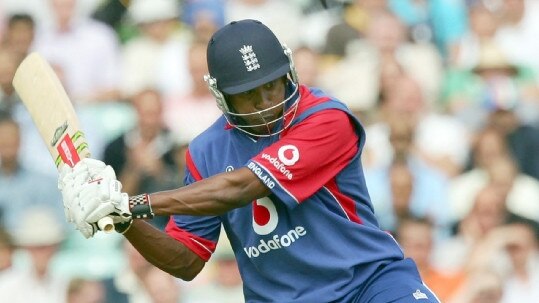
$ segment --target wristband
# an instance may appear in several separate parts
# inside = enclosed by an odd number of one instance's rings
[[[152,219],[154,216],[151,206],[150,200],[148,194],[142,194],[134,196],[129,198],[129,206],[133,219]]]

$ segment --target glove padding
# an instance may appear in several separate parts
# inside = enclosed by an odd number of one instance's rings
[[[82,185],[86,183],[92,178],[92,174],[96,175],[100,173],[105,169],[106,165],[104,162],[95,159],[85,158],[78,163],[73,168],[67,165],[63,165],[60,171],[58,182],[58,187],[62,194],[65,215],[68,222],[75,222],[71,212],[72,205],[82,189]]]
[[[67,168],[62,169],[59,180],[59,187],[62,192],[66,217],[69,222],[74,222],[80,232],[87,238],[92,237],[98,230],[96,223],[103,217],[110,216],[113,220],[115,224],[123,223],[129,223],[131,220],[131,214],[129,211],[128,195],[121,192],[122,185],[116,178],[114,170],[101,161],[90,159],[82,159],[73,169]]]

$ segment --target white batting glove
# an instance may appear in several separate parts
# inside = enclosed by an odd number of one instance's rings
[[[68,222],[75,222],[70,210],[72,203],[78,196],[82,189],[81,185],[85,184],[91,179],[91,175],[100,173],[107,166],[101,161],[89,158],[81,160],[74,168],[67,165],[65,165],[61,168],[58,180],[58,187],[62,194],[65,215]]]
[[[114,223],[122,223],[131,220],[131,214],[129,210],[129,198],[127,194],[121,192],[122,184],[111,175],[112,169],[109,165],[102,173],[94,177],[95,179],[85,184],[79,194],[78,198],[80,206],[75,207],[74,213],[83,217],[86,222],[90,224],[94,224],[101,219],[108,216],[112,217]]]
[[[116,180],[116,176],[114,170],[101,161],[93,159],[83,159],[73,168],[66,166],[61,169],[58,186],[62,192],[64,203],[64,210],[68,221],[74,223],[79,231],[87,238],[92,237],[98,230],[96,222],[100,219],[112,213],[116,214],[113,218],[116,223],[125,222],[129,216],[128,211],[128,199],[127,195],[121,193],[121,183]]]

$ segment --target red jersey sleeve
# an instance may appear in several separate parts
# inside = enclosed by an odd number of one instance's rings
[[[358,152],[358,137],[353,124],[347,113],[337,109],[330,109],[315,113],[288,130],[282,138],[262,151],[251,160],[271,175],[277,186],[299,203],[312,195],[338,174]]]

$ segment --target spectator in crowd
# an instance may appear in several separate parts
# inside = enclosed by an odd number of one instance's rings
[[[179,5],[177,0],[133,0],[128,9],[128,15],[139,31],[139,35],[127,40],[122,47],[121,59],[122,63],[122,94],[124,98],[128,98],[142,90],[150,88],[155,88],[162,94],[166,95],[186,92],[191,86],[191,80],[188,75],[187,64],[187,54],[192,36],[179,22]]]
[[[439,264],[449,264],[453,270],[459,270],[464,269],[467,258],[477,243],[492,230],[496,227],[503,225],[508,214],[506,206],[506,199],[507,193],[502,189],[492,186],[487,185],[476,194],[472,207],[462,220],[457,223],[455,237],[440,245],[440,253],[449,257]]]
[[[535,286],[539,278],[539,274],[536,270],[539,263],[537,240],[537,228],[525,222],[509,222],[501,226],[495,228],[488,232],[476,245],[468,258],[467,270],[472,271],[484,269],[489,269],[493,270],[503,278],[503,297],[502,302],[536,302],[539,298],[539,292]],[[469,281],[470,284],[474,282]]]
[[[510,61],[494,40],[489,42],[484,41],[479,51],[479,60],[473,69],[454,69],[448,70],[444,81],[441,101],[451,114],[463,121],[470,129],[477,130],[486,124],[488,116],[493,110],[514,110],[517,114],[522,123],[533,124],[539,124],[539,95],[538,78],[531,68],[525,65],[519,66]]]
[[[512,159],[507,147],[507,144],[503,137],[496,129],[490,128],[486,128],[478,133],[472,148],[472,159],[474,168],[454,178],[451,182],[449,196],[451,207],[457,218],[463,218],[469,211],[473,205],[473,201],[478,192],[485,186],[490,183],[495,184],[498,188],[502,188],[508,191],[508,198],[507,205],[510,210],[521,215],[538,221],[539,208],[539,204],[535,202],[539,194],[539,184],[537,180],[532,177],[522,174]]]
[[[451,47],[448,60],[448,69],[457,68],[470,69],[476,66],[479,61],[480,55],[480,51],[484,45],[489,43],[494,40],[498,26],[498,19],[495,13],[490,9],[481,1],[476,1],[476,3],[470,6],[468,12],[469,26],[467,30]]]
[[[11,50],[17,54],[21,57],[24,57],[29,54],[31,48],[34,41],[35,33],[35,23],[33,18],[31,15],[22,13],[24,14],[14,14],[9,16],[8,24],[6,32],[3,40],[1,45]]]
[[[292,49],[294,49],[303,43],[300,29],[302,28],[302,19],[303,15],[297,2],[284,0],[230,0],[225,2],[225,22],[229,22],[244,19],[253,19],[261,21],[273,30],[280,41]]]
[[[298,75],[301,79],[302,83],[304,83],[309,86],[316,87],[320,87],[320,83],[319,79],[322,72],[321,59],[319,52],[315,49],[307,46],[303,46],[298,48],[293,51],[294,61],[297,71]]]
[[[502,299],[504,291],[503,282],[503,277],[493,270],[481,268],[483,269],[477,269],[468,274],[467,278],[463,285],[452,299],[445,302],[450,303],[503,303]]]
[[[345,57],[347,52],[347,48],[350,42],[360,39],[365,37],[369,22],[372,21],[373,15],[379,11],[388,9],[387,0],[355,0],[349,2],[342,11],[341,21],[329,28],[326,34],[325,43],[321,51],[325,64],[331,64]]]
[[[370,195],[381,226],[385,229],[395,232],[401,219],[410,216],[421,218],[429,218],[435,225],[437,236],[447,236],[452,218],[447,197],[449,181],[441,172],[429,166],[415,153],[413,145],[414,135],[414,128],[404,120],[397,120],[390,123],[390,140],[393,152],[393,159],[390,164],[366,170],[366,180]]]
[[[6,25],[6,15],[5,8],[4,8],[2,3],[0,3],[0,37],[3,36]]]
[[[382,228],[394,232],[402,219],[408,216],[413,216],[421,218],[429,218],[436,222],[437,236],[444,236],[448,234],[448,228],[451,217],[444,193],[445,189],[444,182],[444,178],[438,173],[430,171],[424,168],[415,171],[407,162],[400,159],[394,162],[387,170],[371,172],[367,176],[369,180],[367,185],[371,185],[372,190],[369,191],[375,202],[373,203]],[[389,192],[388,197],[383,193]],[[385,175],[386,179],[382,180]],[[373,182],[381,182],[378,184]],[[386,184],[382,183],[385,180]]]
[[[16,69],[23,58],[10,49],[4,46],[0,46],[0,111],[11,115],[14,110],[14,108],[20,101],[20,100],[13,87],[12,82]]]
[[[449,50],[453,43],[465,32],[467,21],[466,7],[464,1],[444,0],[389,0],[389,6],[394,13],[405,23],[409,30],[409,34],[410,40],[420,43],[425,42],[432,43],[436,45],[442,57],[446,58]]]
[[[376,107],[381,95],[383,96],[392,84],[384,79],[406,74],[415,79],[420,87],[425,103],[432,108],[438,94],[443,74],[442,59],[434,45],[426,43],[412,43],[407,40],[407,29],[397,16],[388,11],[382,11],[373,15],[363,39],[358,40],[349,46],[346,57],[327,70],[322,78],[322,86],[335,94],[337,98],[344,101],[354,112],[367,112]],[[357,90],[357,83],[361,83],[361,90]]]
[[[508,191],[507,205],[509,210],[519,215],[539,222],[539,206],[535,199],[539,196],[539,181],[529,176],[520,173],[515,161],[507,157],[502,157],[493,163],[487,170],[488,177],[491,184]]]
[[[0,207],[2,214],[1,220],[9,232],[15,232],[18,224],[30,206],[41,206],[54,213],[56,222],[65,222],[64,215],[60,202],[61,198],[54,179],[40,174],[32,169],[22,166],[19,160],[20,132],[19,126],[13,119],[8,116],[0,117]]]
[[[394,80],[381,103],[377,115],[366,129],[367,134],[370,139],[366,142],[365,151],[367,155],[365,167],[374,168],[380,165],[388,165],[392,160],[392,147],[390,141],[390,125],[392,121],[408,121],[414,132],[412,149],[415,155],[421,159],[429,166],[440,171],[449,177],[459,174],[465,166],[468,155],[469,141],[469,134],[462,124],[452,116],[433,112],[424,100],[421,88],[417,82],[409,76],[405,75]]]
[[[518,65],[529,66],[537,72],[539,71],[539,58],[536,56],[539,51],[539,42],[535,38],[539,33],[539,2],[532,0],[501,0],[496,8],[496,12],[500,15],[500,24],[495,37],[500,46],[507,55],[510,61]]]
[[[188,61],[189,75],[193,84],[190,90],[184,94],[172,96],[164,100],[163,110],[164,120],[167,126],[172,132],[177,142],[188,143],[211,125],[220,117],[222,113],[216,105],[215,100],[213,96],[208,89],[203,77],[208,73],[206,62],[206,43],[193,43],[190,47],[188,54]]]
[[[26,208],[25,212],[19,217],[19,224],[17,229],[13,233],[15,242],[18,248],[28,255],[28,262],[20,265],[4,275],[0,280],[0,302],[18,303],[37,302],[52,303],[65,302],[68,282],[63,276],[57,275],[51,271],[51,266],[61,243],[64,238],[64,230],[51,213],[44,209],[36,208]]]
[[[8,233],[8,232],[4,227],[0,225],[0,281],[4,275],[12,269],[13,265],[13,258],[15,250],[15,244],[12,235]]]
[[[48,0],[54,20],[52,27],[44,27],[42,31],[37,32],[35,44],[35,50],[39,52],[52,63],[58,66],[65,76],[63,78],[65,87],[73,102],[77,104],[89,104],[99,102],[115,100],[119,98],[118,92],[120,78],[119,67],[119,50],[118,37],[112,28],[104,23],[94,20],[87,16],[77,16],[77,5],[79,0]]]
[[[119,179],[123,184],[123,191],[132,194],[142,191],[149,191],[173,189],[179,181],[174,160],[174,150],[176,142],[169,131],[165,126],[162,118],[163,112],[162,97],[158,91],[149,89],[140,92],[133,97],[131,102],[137,112],[137,125],[132,129],[122,134],[107,145],[104,154],[104,159],[116,170]],[[163,228],[168,221],[168,217],[157,217],[152,220],[159,228]]]
[[[225,7],[224,9],[225,1],[223,0],[189,0],[183,1],[182,10],[182,20],[191,27],[195,39],[202,42],[208,42],[215,31],[224,25],[225,21]]]
[[[425,282],[437,295],[441,302],[448,302],[456,293],[463,283],[465,276],[463,272],[445,272],[438,269],[432,259],[432,255],[435,248],[435,232],[433,224],[427,219],[419,219],[411,217],[401,219],[396,232],[396,239],[403,249],[406,256],[412,258],[417,265],[422,278]]]
[[[475,266],[477,262],[467,263],[467,261],[482,240],[494,229],[501,226],[512,223],[521,223],[530,224],[535,230],[539,230],[536,222],[512,212],[507,208],[507,189],[493,184],[488,184],[476,194],[472,207],[462,220],[458,221],[455,225],[455,233],[454,237],[447,239],[440,244],[435,255],[435,259],[439,267],[445,270],[451,271],[468,270],[470,266]]]
[[[123,18],[126,14],[127,10],[127,6],[125,1],[111,0],[103,0],[105,1],[100,1],[100,5],[93,11],[91,15],[93,19],[94,19],[107,24],[116,30],[121,37],[122,26],[123,27],[125,23]]]
[[[103,281],[106,291],[106,302],[123,303],[179,303],[181,294],[180,286],[174,277],[160,270],[152,265],[146,260],[140,254],[127,240],[122,243],[126,261],[126,267],[121,270],[112,278]]]
[[[178,303],[183,302],[183,295],[184,295],[178,280],[173,277],[172,276],[156,267],[151,267],[146,274],[143,282],[148,294],[151,299],[150,303]],[[224,299],[221,297],[216,297],[220,300]]]
[[[495,235],[498,241],[505,242],[504,248],[509,256],[511,264],[511,268],[509,274],[505,279],[504,288],[504,301],[511,302],[535,302],[539,301],[539,289],[535,286],[539,284],[539,261],[538,236],[536,228],[527,224],[512,224],[506,227],[511,231],[505,235]]]
[[[211,303],[213,302],[228,303],[244,302],[243,288],[243,284],[236,260],[228,238],[223,231],[220,235],[219,243],[213,256],[204,270],[206,275],[205,281],[194,287],[189,287],[185,289],[185,303]]]
[[[70,281],[68,286],[67,293],[66,303],[112,303],[105,301],[105,292],[104,285],[100,281],[84,279],[80,278],[75,278]]]
[[[511,155],[515,160],[518,167],[521,172],[534,178],[539,180],[539,155],[536,150],[539,150],[539,124],[535,125],[530,125],[523,123],[515,109],[499,109],[490,113],[487,121],[488,125],[496,129],[504,138],[508,146],[509,151]]]

